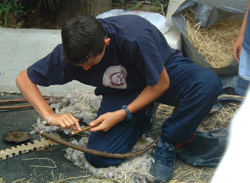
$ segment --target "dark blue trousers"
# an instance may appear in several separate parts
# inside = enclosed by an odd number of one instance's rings
[[[162,126],[162,131],[161,138],[166,141],[175,145],[191,139],[202,119],[206,116],[217,99],[217,97],[221,91],[222,86],[219,78],[211,71],[191,63],[184,62],[171,68],[166,68],[170,78],[170,86],[166,93],[156,101],[157,102],[174,106],[176,106],[172,115],[166,119]],[[148,125],[146,108],[137,112],[131,120],[127,121],[126,120],[121,122],[107,132],[103,132],[99,131],[91,134],[89,138],[88,147],[89,148],[105,152],[116,153],[125,153],[131,150],[135,143],[143,134]],[[135,93],[125,96],[114,95],[110,96],[104,96],[99,110],[98,115],[108,112],[120,109],[123,104],[128,104],[136,98],[139,93]],[[89,163],[96,167],[106,167],[112,165],[116,165],[121,163],[124,159],[118,159],[106,158],[86,153],[85,156]]]

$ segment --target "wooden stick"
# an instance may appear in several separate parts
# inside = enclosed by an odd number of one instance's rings
[[[98,125],[96,125],[94,126],[87,126],[79,130],[78,130],[71,132],[71,135],[75,135],[80,133],[84,131],[86,131],[96,126]]]
[[[57,143],[83,152],[96,155],[99,156],[110,158],[125,158],[134,157],[142,154],[146,152],[155,146],[156,146],[157,142],[159,138],[158,138],[146,147],[144,149],[133,152],[123,154],[115,153],[109,153],[95,150],[84,147],[79,146],[66,141],[59,137],[48,133],[42,130],[41,130],[35,126],[34,127],[36,132],[40,134],[42,136]]]
[[[22,98],[9,99],[5,100],[0,100],[0,104],[2,104],[14,102],[27,102],[27,100],[26,99],[22,97]],[[43,99],[45,100],[49,100],[53,97],[48,96],[44,96]]]
[[[16,105],[4,106],[0,106],[0,110],[16,109],[17,109],[32,108],[33,106],[29,104],[24,104],[22,105]],[[60,99],[52,101],[47,101],[48,104],[56,103],[62,100]]]

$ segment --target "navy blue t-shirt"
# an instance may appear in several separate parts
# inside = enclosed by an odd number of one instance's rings
[[[28,75],[31,81],[42,86],[46,86],[60,84],[64,84],[73,80],[76,80],[82,83],[96,87],[95,93],[98,95],[101,94],[110,94],[132,92],[142,90],[147,85],[151,86],[157,84],[159,80],[159,76],[162,71],[164,66],[167,68],[177,65],[176,58],[184,58],[179,50],[172,49],[168,44],[160,31],[153,25],[145,19],[136,15],[123,15],[98,20],[102,25],[106,31],[108,36],[111,40],[101,61],[96,65],[92,66],[89,70],[85,71],[82,67],[77,67],[65,62],[62,53],[63,48],[61,44],[56,47],[51,53],[28,68]]]

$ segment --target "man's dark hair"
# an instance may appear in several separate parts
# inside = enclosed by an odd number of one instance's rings
[[[62,37],[63,48],[65,60],[70,63],[75,65],[87,62],[88,58],[90,57],[94,57],[101,53],[103,51],[104,45],[104,40],[106,36],[106,33],[104,29],[100,23],[97,19],[91,16],[79,16],[70,19],[66,22],[62,29],[61,35]]]

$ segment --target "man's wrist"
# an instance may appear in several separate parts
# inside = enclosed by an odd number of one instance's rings
[[[127,107],[127,105],[123,105],[122,108],[125,112],[126,114],[126,120],[130,120],[133,116],[130,112]]]
[[[49,125],[51,121],[55,114],[54,112],[53,114],[51,114],[47,121],[48,123]]]

